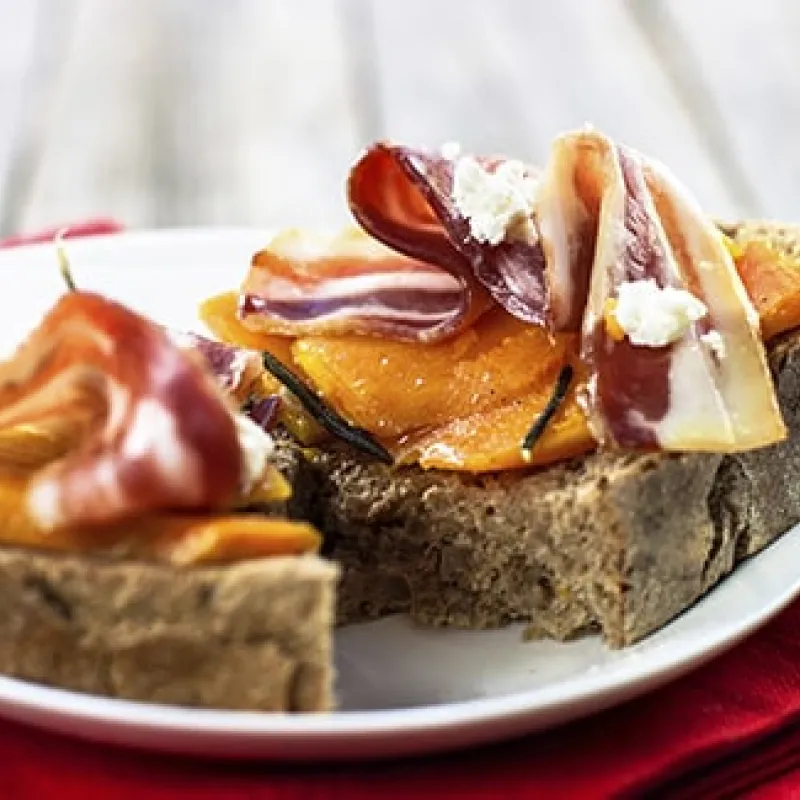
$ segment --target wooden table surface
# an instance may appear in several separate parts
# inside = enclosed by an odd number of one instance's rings
[[[331,224],[347,219],[342,190],[348,166],[363,145],[380,137],[432,145],[455,139],[471,150],[501,152],[541,164],[554,134],[587,122],[668,163],[712,214],[800,218],[800,2],[791,0],[395,0],[0,0],[0,235],[99,214],[115,216],[132,226]]]

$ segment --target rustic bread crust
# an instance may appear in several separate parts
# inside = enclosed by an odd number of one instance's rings
[[[800,332],[770,347],[770,359],[790,437],[780,445],[735,456],[691,455],[594,454],[567,464],[526,473],[473,476],[414,468],[391,469],[339,448],[317,453],[302,479],[318,485],[314,519],[328,537],[328,555],[343,567],[343,582],[338,597],[338,622],[348,623],[405,611],[423,625],[492,628],[514,621],[529,621],[531,635],[567,639],[588,631],[601,631],[611,647],[626,646],[653,632],[694,603],[742,559],[758,551],[800,520],[800,489],[790,477],[800,471]]]
[[[329,710],[334,705],[331,632],[337,568],[314,556],[265,559],[225,567],[178,570],[165,566],[18,550],[0,547],[0,673],[65,688],[106,696],[161,703],[232,709],[309,712]]]

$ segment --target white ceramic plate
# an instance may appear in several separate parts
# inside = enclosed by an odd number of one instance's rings
[[[335,637],[342,711],[329,715],[290,716],[174,708],[93,697],[0,677],[0,715],[86,738],[156,749],[235,758],[350,759],[429,752],[491,741],[560,724],[649,691],[708,660],[764,623],[800,592],[800,534],[795,529],[737,571],[688,613],[635,647],[611,653],[596,636],[568,644],[522,641],[520,628],[489,632],[415,630],[403,617],[342,630]],[[194,310],[199,299],[238,284],[252,253],[267,240],[265,231],[223,229],[147,232],[70,242],[67,246],[78,285],[107,293],[169,325],[200,330]],[[62,292],[52,246],[37,246],[0,253],[0,352],[12,348]]]

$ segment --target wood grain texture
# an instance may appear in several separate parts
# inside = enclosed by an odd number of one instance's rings
[[[36,40],[39,5],[35,0],[27,3],[20,3],[16,0],[0,0],[0,103],[0,213],[0,235],[6,230],[5,217],[12,214],[20,199],[15,191],[21,176],[23,184],[27,182],[21,162],[26,158],[28,147],[32,139],[32,133],[23,122],[31,116],[31,94],[41,59],[37,60]]]
[[[346,209],[342,199],[345,176],[358,147],[352,105],[347,90],[344,48],[335,5],[325,0],[295,0],[291,3],[257,0],[204,4],[202,14],[193,13],[198,5],[191,0],[168,3],[164,33],[169,53],[164,60],[169,80],[159,83],[155,101],[160,132],[160,175],[166,177],[159,193],[158,223],[327,224],[345,219]]]
[[[761,0],[757,3],[731,3],[724,0],[712,0],[667,2],[660,0],[656,3],[630,3],[642,11],[650,10],[645,22],[649,29],[683,45],[682,65],[683,73],[679,88],[689,104],[702,105],[700,125],[713,135],[753,197],[751,208],[743,209],[747,213],[794,220],[800,218],[800,158],[797,151],[800,138],[800,61],[796,44],[800,31],[800,11],[795,0]]]
[[[0,234],[97,214],[113,214],[133,226],[193,224],[330,225],[348,219],[342,193],[348,166],[362,145],[383,135],[415,144],[458,139],[469,149],[507,153],[542,163],[554,134],[589,122],[667,163],[712,214],[800,218],[800,160],[794,155],[800,117],[795,34],[800,31],[800,7],[792,0],[730,5],[723,0],[607,0],[603,2],[527,0],[402,0],[293,0],[231,0],[225,3],[197,0],[0,0]]]
[[[19,223],[25,229],[101,214],[114,215],[136,226],[152,221],[157,184],[154,173],[155,156],[153,91],[159,79],[159,43],[160,3],[156,0],[128,3],[117,0],[71,0],[71,36],[53,80],[48,111],[43,123],[41,154],[26,196],[27,203]]]
[[[226,4],[149,0],[78,0],[75,7],[75,32],[60,75],[49,123],[50,128],[23,221],[25,228],[98,213],[115,215],[133,226],[196,224],[325,224],[344,217],[345,209],[341,200],[344,175],[357,147],[350,102],[346,89],[343,47],[334,6],[322,0],[300,0],[291,4],[240,0]]]
[[[443,0],[435,4],[420,0],[406,0],[402,3],[368,4],[374,17],[380,93],[386,133],[396,139],[434,143],[456,138],[471,149],[509,153],[541,162],[546,156],[550,139],[559,132],[587,122],[666,162],[692,188],[705,206],[723,214],[741,211],[683,103],[663,71],[658,57],[620,0],[606,0],[601,3],[566,0],[557,3],[466,0]]]

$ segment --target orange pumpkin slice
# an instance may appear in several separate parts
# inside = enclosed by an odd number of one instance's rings
[[[227,563],[260,558],[317,553],[321,544],[321,535],[308,523],[258,515],[233,515],[225,517],[192,518],[170,517],[158,517],[137,527],[130,538],[122,542],[123,547],[127,544],[129,555],[165,562],[180,567]]]
[[[455,420],[490,411],[519,398],[541,393],[576,346],[574,335],[560,335],[553,339],[541,327],[523,324],[499,308],[484,316],[474,327],[447,343],[424,346],[416,344],[352,337],[307,337],[298,340],[293,348],[294,360],[325,399],[353,423],[385,439],[439,427]]]
[[[55,532],[43,531],[26,512],[26,478],[4,474],[0,478],[0,513],[4,522],[0,528],[0,543],[66,552],[106,552],[127,557],[182,566],[228,563],[246,559],[317,552],[321,543],[321,536],[311,525],[257,514],[201,515],[158,514],[102,526],[61,529]]]
[[[762,336],[768,339],[800,325],[800,261],[777,252],[765,242],[751,241],[744,244],[741,249],[741,254],[737,259],[737,267],[743,283],[761,319]]]
[[[61,457],[73,447],[80,438],[71,429],[48,427],[38,424],[21,424],[16,426],[0,430],[0,462],[6,469],[26,473],[43,466]]]
[[[547,383],[524,397],[494,409],[456,420],[432,431],[396,444],[393,448],[393,455],[402,463],[417,463],[422,467],[478,473],[554,463],[591,451],[596,445],[576,397],[577,379],[573,384],[566,398],[533,448],[529,462],[523,459],[520,446],[533,421],[541,414],[549,399],[557,375],[554,371]]]

